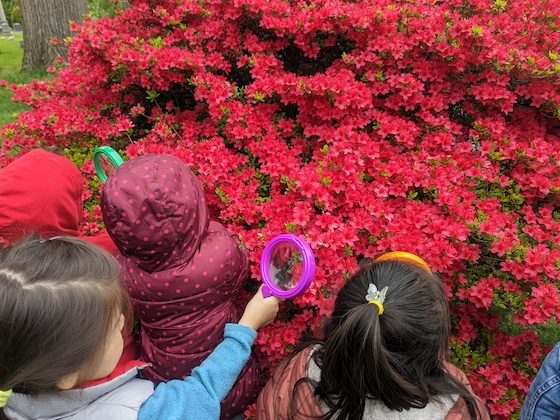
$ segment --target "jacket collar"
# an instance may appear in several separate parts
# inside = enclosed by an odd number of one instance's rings
[[[86,387],[78,388],[66,391],[36,395],[31,395],[15,393],[11,396],[5,409],[6,413],[9,417],[33,419],[40,418],[56,418],[68,416],[74,414],[104,395],[118,388],[138,375],[139,371],[149,365],[136,361],[131,361],[127,365],[122,367],[120,373],[113,372],[110,376],[94,383],[87,384]]]
[[[116,389],[131,379],[137,376],[138,372],[151,364],[136,360],[137,350],[133,339],[127,338],[127,342],[118,364],[110,375],[102,379],[91,381],[71,390],[37,395],[31,395],[19,393],[15,393],[11,396],[5,409],[7,413],[16,418],[56,418],[73,414],[102,396]]]

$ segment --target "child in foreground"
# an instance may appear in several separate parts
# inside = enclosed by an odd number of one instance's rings
[[[101,420],[170,419],[217,419],[220,414],[220,401],[226,396],[249,357],[257,329],[273,320],[278,310],[278,299],[264,298],[260,290],[248,304],[238,324],[226,324],[223,340],[209,357],[184,380],[176,380],[158,386],[155,391],[151,382],[137,377],[140,370],[148,365],[136,363],[119,364],[123,348],[123,329],[130,330],[125,321],[130,307],[119,277],[119,269],[114,258],[96,247],[76,238],[62,237],[44,240],[31,239],[0,252],[0,392],[0,419],[97,419]]]
[[[333,314],[325,326],[323,340],[305,347],[281,365],[266,385],[257,401],[257,419],[386,419],[490,419],[484,405],[474,394],[464,374],[447,360],[451,325],[448,308],[441,281],[427,270],[406,262],[382,261],[362,268],[342,288],[337,297]]]

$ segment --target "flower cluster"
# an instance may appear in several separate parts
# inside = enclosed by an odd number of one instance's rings
[[[309,240],[319,263],[315,280],[306,294],[286,305],[280,319],[259,334],[260,359],[269,367],[287,355],[303,333],[319,334],[322,317],[330,313],[337,292],[361,261],[392,249],[420,254],[444,280],[452,310],[455,332],[452,344],[454,361],[467,372],[476,390],[485,397],[496,418],[509,418],[518,408],[549,343],[560,305],[556,282],[560,280],[560,55],[560,0],[450,0],[446,1],[362,0],[199,0],[132,0],[129,7],[112,17],[76,25],[67,65],[59,68],[53,80],[14,88],[15,98],[33,108],[4,130],[0,167],[21,151],[42,143],[66,146],[69,154],[102,143],[114,145],[130,158],[147,153],[171,153],[192,166],[203,183],[214,215],[240,236],[251,255],[253,278],[259,279],[258,262],[266,242],[278,233],[293,232]],[[99,216],[91,183],[85,231],[95,231]],[[91,175],[91,163],[84,163],[84,170]]]

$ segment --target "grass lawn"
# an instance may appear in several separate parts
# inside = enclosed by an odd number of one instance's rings
[[[11,83],[21,84],[25,84],[35,79],[42,79],[47,76],[47,72],[37,72],[21,73],[20,69],[23,56],[23,49],[19,46],[22,39],[22,33],[17,33],[13,39],[0,38],[0,80],[5,80]],[[25,105],[15,103],[11,101],[11,92],[7,89],[0,89],[0,126],[13,121],[17,118],[18,113],[27,109]]]

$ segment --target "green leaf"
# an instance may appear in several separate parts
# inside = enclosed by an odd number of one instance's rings
[[[471,32],[474,37],[480,37],[482,36],[484,32],[483,28],[477,25],[475,25],[471,28]]]
[[[296,225],[292,223],[285,223],[285,225],[284,225],[287,231],[291,233],[295,233],[296,227]]]
[[[163,47],[164,43],[163,39],[159,36],[158,37],[149,39],[149,43],[150,45],[156,48],[160,48]]]
[[[266,98],[266,94],[256,91],[253,95],[253,99],[257,102],[264,102],[265,98]]]
[[[146,98],[150,101],[153,101],[159,97],[159,92],[153,90],[149,90],[146,92],[147,94]]]

